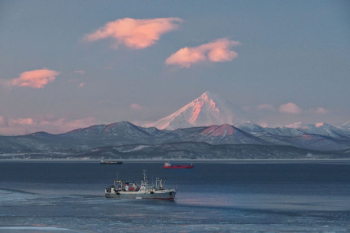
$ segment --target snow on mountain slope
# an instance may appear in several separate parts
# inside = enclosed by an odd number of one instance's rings
[[[218,125],[197,127],[187,128],[182,128],[171,131],[165,130],[166,133],[157,138],[162,140],[162,143],[177,142],[183,141],[190,142],[203,142],[213,144],[270,144],[259,138],[255,136],[233,126],[226,124]]]
[[[201,96],[178,110],[172,114],[153,123],[147,124],[143,127],[155,127],[159,129],[164,129],[173,130],[179,128],[185,128],[199,126],[206,126],[228,124],[232,125],[235,123],[243,123],[249,120],[249,116],[244,110],[237,106],[233,104],[229,103],[224,100],[220,99],[219,95],[210,93],[207,91],[202,94]]]
[[[350,129],[350,121],[346,122],[344,125],[343,124],[341,128],[348,130]]]
[[[204,130],[202,131],[200,135],[197,136],[197,140],[200,141],[204,141],[208,143],[217,144],[268,144],[268,143],[261,139],[240,129],[233,126],[227,124],[223,124],[218,126],[216,125],[208,127]]]
[[[124,121],[106,125],[97,125],[71,131],[64,134],[53,135],[42,132],[20,136],[0,136],[0,158],[2,153],[41,153],[54,152],[59,154],[66,153],[95,153],[94,150],[101,147],[109,147],[113,149],[116,146],[124,146],[122,151],[117,152],[127,151],[130,153],[137,153],[150,149],[146,146],[170,144],[177,144],[196,145],[191,143],[196,142],[211,145],[227,145],[231,144],[240,145],[257,145],[292,146],[307,149],[325,151],[345,150],[350,148],[350,137],[342,136],[337,130],[341,128],[334,127],[324,124],[319,124],[310,126],[309,133],[302,132],[303,129],[297,129],[284,127],[280,128],[264,128],[252,123],[241,124],[239,128],[228,124],[186,128],[180,128],[172,131],[168,130],[158,130],[155,128],[143,128]],[[319,130],[319,135],[310,129]],[[350,130],[341,129],[350,134]],[[338,133],[333,133],[334,129]],[[159,155],[162,154],[160,149]]]
[[[80,140],[80,139],[84,139],[87,144],[95,146],[116,145],[128,144],[132,144],[137,142],[144,143],[148,143],[152,136],[157,134],[157,130],[153,128],[147,129],[134,125],[126,121],[118,122],[106,125],[97,125],[71,131],[60,136],[64,137],[66,136]]]
[[[260,136],[267,133],[265,130],[269,128],[265,128],[257,124],[250,122],[246,122],[248,123],[238,124],[233,125],[238,128],[255,136]]]
[[[66,136],[83,137],[90,137],[93,135],[99,135],[101,132],[106,126],[107,125],[95,125],[84,128],[81,128],[70,131],[66,133],[61,134],[61,135]]]
[[[148,132],[143,131],[143,128],[132,124],[126,121],[120,121],[122,122],[118,122],[107,125],[101,132],[100,134],[105,137],[114,137],[118,136],[119,137],[123,137],[127,136],[130,138],[144,138],[149,136]]]
[[[339,128],[323,123],[309,124],[304,124],[299,122],[291,125],[287,125],[286,127],[266,128],[261,127],[253,123],[248,123],[237,125],[238,128],[263,140],[266,142],[277,145],[290,145],[302,148],[312,149],[327,150],[340,150],[344,149],[349,148],[350,144],[349,137],[350,139],[350,131],[345,129]]]
[[[262,136],[268,136],[272,135],[281,136],[298,136],[303,134],[304,133],[298,130],[299,129],[284,127],[269,128],[267,127],[265,128],[259,125],[254,123],[248,122],[249,123],[239,124],[235,124],[235,128],[236,127],[249,133],[259,137]]]
[[[304,134],[304,135],[293,137],[284,137],[280,139],[282,140],[289,143],[290,144],[300,148],[311,149],[316,150],[329,151],[342,150],[350,148],[350,144],[349,140],[341,140],[336,138],[332,138],[332,137],[315,134]]]
[[[289,125],[287,125],[286,128],[296,129],[304,134],[316,134],[324,136],[335,137],[335,138],[348,137],[350,136],[350,131],[345,129],[346,128],[338,127],[340,128],[324,123],[306,124],[299,122]]]

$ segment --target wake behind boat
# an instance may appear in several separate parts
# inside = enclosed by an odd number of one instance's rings
[[[147,176],[145,169],[143,173],[144,176],[142,181],[141,179],[141,184],[140,188],[135,182],[126,182],[124,187],[122,180],[115,180],[113,185],[105,189],[105,197],[108,198],[133,199],[157,199],[170,200],[174,200],[176,193],[176,189],[171,189],[173,188],[168,189],[163,187],[162,179],[157,178],[155,185],[149,184]]]
[[[169,162],[165,162],[163,166],[163,168],[170,169],[190,169],[194,168],[194,165],[190,164],[192,165],[173,165]]]

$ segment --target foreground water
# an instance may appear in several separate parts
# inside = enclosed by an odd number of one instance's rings
[[[292,163],[278,162],[222,162],[196,162],[194,169],[169,170],[162,168],[161,162],[126,162],[122,165],[101,165],[97,162],[0,162],[0,232],[139,232],[143,231],[164,232],[350,232],[350,161],[301,161]],[[167,187],[177,187],[176,201],[146,200],[125,200],[105,199],[104,188],[112,184],[114,178],[123,178],[130,181],[141,181],[143,168],[147,170],[149,178],[159,176],[165,178]]]

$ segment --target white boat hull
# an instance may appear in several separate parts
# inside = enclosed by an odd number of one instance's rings
[[[176,194],[176,190],[174,189],[167,189],[165,190],[158,190],[153,192],[133,191],[124,191],[110,192],[106,191],[105,193],[105,197],[108,198],[130,199],[159,199],[170,200],[174,200]]]

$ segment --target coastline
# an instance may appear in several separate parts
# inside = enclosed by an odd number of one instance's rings
[[[260,164],[274,163],[278,164],[285,163],[329,163],[350,164],[350,158],[344,158],[340,159],[191,159],[193,160],[187,159],[176,159],[170,160],[173,163],[190,163],[197,164],[216,163],[220,164],[224,163],[233,164],[257,164],[262,163]],[[101,160],[93,159],[0,159],[0,163],[16,162],[21,163],[94,163],[99,164]],[[170,159],[123,159],[116,161],[121,161],[125,164],[132,163],[164,163]]]

